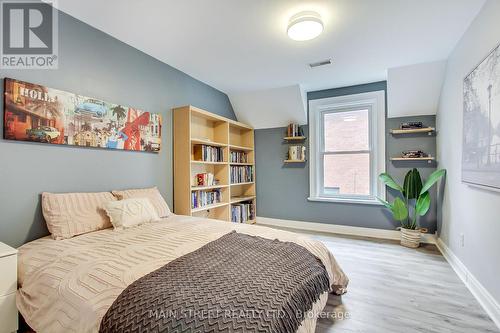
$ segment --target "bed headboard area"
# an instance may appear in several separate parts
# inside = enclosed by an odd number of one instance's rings
[[[169,205],[172,205],[172,121],[171,108],[181,105],[192,104],[229,118],[236,119],[228,98],[225,94],[201,82],[70,16],[59,12],[59,33],[59,60],[58,69],[44,70],[10,70],[0,69],[1,91],[5,91],[3,78],[7,77],[122,105],[128,105],[162,115],[161,151],[157,153],[71,146],[59,144],[48,144],[41,142],[13,141],[2,135],[0,139],[0,241],[15,247],[48,234],[41,210],[41,192],[93,192],[157,186]],[[5,128],[3,98],[0,104],[0,125]]]

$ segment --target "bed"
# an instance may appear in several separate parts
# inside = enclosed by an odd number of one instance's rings
[[[326,304],[329,292],[343,294],[346,290],[348,279],[326,247],[320,242],[299,234],[254,225],[236,224],[208,219],[176,215],[172,214],[168,218],[122,230],[106,229],[83,234],[69,239],[57,240],[47,237],[30,242],[19,248],[17,304],[20,312],[29,326],[37,332],[98,332],[101,321],[118,297],[135,281],[171,262],[203,247],[233,232],[296,244],[306,249],[322,263],[328,275],[329,290],[321,293],[315,301],[308,313],[301,322],[296,332],[314,332],[316,323],[316,313],[320,312]]]

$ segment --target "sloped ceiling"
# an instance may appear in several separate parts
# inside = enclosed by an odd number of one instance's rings
[[[444,80],[447,62],[445,61],[438,61],[436,62],[426,63],[389,69],[387,81],[388,89],[387,93],[388,99],[388,118],[408,116],[433,115],[437,113],[441,90]]]
[[[282,127],[291,122],[302,124],[307,123],[306,111],[304,100],[305,95],[299,85],[295,85],[287,87],[279,88],[237,93],[229,93],[229,97],[235,111],[238,120],[250,124],[255,128],[267,128]]]

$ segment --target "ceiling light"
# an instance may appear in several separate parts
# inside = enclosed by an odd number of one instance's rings
[[[319,14],[315,12],[309,11],[305,11],[297,14],[290,18],[287,31],[288,36],[293,40],[298,41],[303,41],[310,40],[315,38],[321,34],[323,30],[323,23]]]

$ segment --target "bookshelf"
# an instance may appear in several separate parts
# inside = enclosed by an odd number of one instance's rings
[[[256,208],[254,136],[254,130],[250,126],[209,112],[192,106],[184,106],[173,109],[174,155],[174,210],[176,214],[201,217],[206,217],[226,221],[232,221],[232,210],[252,208],[255,216]],[[197,175],[209,175],[218,182],[198,184]],[[218,197],[219,193],[222,199],[205,201],[199,198]],[[197,196],[196,207],[192,205],[192,196]],[[244,223],[255,223],[255,217],[249,219]],[[242,176],[238,178],[231,176],[237,172]]]

